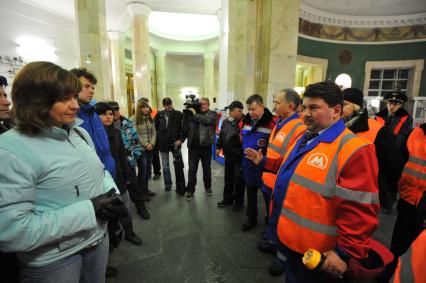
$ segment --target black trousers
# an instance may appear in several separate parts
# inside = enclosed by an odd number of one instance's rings
[[[154,175],[158,175],[161,174],[161,166],[160,159],[159,150],[157,146],[155,146],[153,151],[152,164],[153,172],[154,170]],[[149,175],[150,177],[151,175],[151,170],[150,170]],[[150,168],[151,169],[151,166],[149,166],[149,170]]]
[[[233,203],[235,200],[235,204],[243,205],[244,201],[244,195],[245,185],[242,173],[242,166],[241,162],[234,162],[230,160],[225,157],[225,183],[223,195],[223,200],[227,203]]]
[[[145,202],[143,199],[143,195],[142,191],[139,187],[139,183],[136,174],[136,169],[134,168],[130,168],[130,184],[127,185],[127,189],[131,200],[134,204],[138,212],[145,210]]]
[[[391,246],[390,250],[394,255],[394,261],[389,264],[384,272],[378,278],[377,282],[389,282],[397,266],[398,258],[406,252],[412,243],[414,241],[424,228],[422,226],[422,220],[418,216],[418,208],[415,206],[402,199],[399,199],[397,207],[398,215],[395,224],[392,236]]]
[[[189,148],[188,153],[188,161],[189,165],[188,178],[187,191],[194,193],[197,181],[198,162],[201,160],[203,171],[203,176],[204,186],[206,190],[211,188],[211,161],[212,149],[210,145],[209,147],[205,147]]]

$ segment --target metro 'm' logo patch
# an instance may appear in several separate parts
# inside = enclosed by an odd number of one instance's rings
[[[325,154],[321,153],[313,153],[308,157],[307,164],[321,169],[325,169],[327,166],[328,161],[328,157]]]

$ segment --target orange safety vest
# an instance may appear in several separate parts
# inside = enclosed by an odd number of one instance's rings
[[[413,205],[417,206],[423,194],[426,190],[426,136],[421,128],[414,128],[407,141],[407,146],[409,154],[409,158],[404,168],[399,184],[399,189],[400,197]]]
[[[426,282],[426,270],[424,264],[424,259],[426,248],[426,230],[423,230],[408,250],[399,260],[398,265],[395,271],[393,278],[391,279],[391,283],[401,283],[405,282],[416,283],[422,283]]]
[[[408,118],[408,115],[401,117],[401,118],[397,125],[396,125],[392,131],[394,135],[398,135],[400,130],[402,126]],[[384,126],[385,125],[385,121],[382,117],[376,116],[376,121],[380,123],[380,124]]]
[[[368,121],[368,126],[369,130],[367,131],[355,133],[359,136],[366,139],[368,141],[372,143],[374,143],[378,133],[383,126],[377,121],[373,119],[369,118]]]
[[[337,244],[336,208],[341,201],[348,200],[366,204],[378,204],[378,191],[363,192],[351,190],[346,188],[338,187],[336,182],[345,164],[356,151],[370,143],[352,133],[349,129],[345,129],[332,143],[320,143],[302,158],[290,179],[277,227],[278,236],[281,242],[292,250],[304,254],[310,247],[322,252],[333,249]],[[286,158],[294,148],[295,143],[288,152]]]
[[[276,134],[277,124],[273,129],[269,138],[269,141],[267,149],[266,158],[274,159],[278,159],[283,157],[290,147],[296,140],[300,136],[305,132],[306,128],[302,120],[298,118],[288,121]],[[276,173],[268,172],[264,172],[262,175],[262,180],[264,184],[268,189],[273,190],[277,176]]]

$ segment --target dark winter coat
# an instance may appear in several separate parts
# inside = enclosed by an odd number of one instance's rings
[[[389,130],[387,127],[382,127],[378,132],[374,142],[379,169],[378,177],[379,189],[382,205],[385,200],[384,198],[387,192],[396,194],[398,188],[398,184],[404,165],[401,155],[396,144],[395,137]],[[364,132],[369,130],[368,121],[368,112],[364,110],[364,113],[348,128],[356,134],[360,132]]]
[[[222,149],[226,159],[234,163],[241,163],[243,156],[243,148],[241,140],[240,131],[240,120],[232,120],[232,121],[228,118],[223,121],[219,136],[216,145],[217,149]]]
[[[188,148],[194,147],[194,134],[196,131],[196,127],[199,127],[199,146],[204,147],[213,145],[215,137],[215,131],[217,119],[217,112],[210,110],[204,113],[196,113],[195,115],[189,114],[188,110],[184,116],[182,124],[184,136],[184,139],[188,137]]]
[[[155,119],[155,125],[157,132],[157,146],[160,151],[167,152],[174,149],[174,142],[178,140],[183,141],[182,121],[183,117],[182,111],[173,110],[169,113],[167,125],[166,124],[166,110],[161,110],[163,111],[159,111]]]
[[[120,130],[118,130],[112,125],[105,127],[106,132],[108,137],[110,149],[111,154],[115,162],[116,166],[116,176],[115,181],[117,186],[121,193],[125,193],[127,190],[126,181],[130,179],[130,173],[127,160],[127,150],[125,149]]]
[[[402,117],[407,116],[408,116],[407,120],[404,122],[399,132],[396,136],[396,143],[398,147],[402,145],[405,139],[406,140],[412,129],[413,121],[412,117],[411,117],[407,111],[403,108],[398,109],[395,113],[395,118],[390,121],[391,120],[389,115],[387,114],[389,113],[387,108],[386,108],[376,114],[376,116],[383,118],[385,121],[385,128],[386,126],[391,133],[392,133],[394,129],[401,119]]]

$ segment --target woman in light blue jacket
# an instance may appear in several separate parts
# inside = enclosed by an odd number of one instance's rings
[[[0,136],[0,248],[1,252],[15,252],[21,264],[21,282],[104,282],[108,251],[108,238],[106,234],[106,222],[125,213],[122,201],[115,191],[115,184],[97,156],[91,139],[85,130],[77,126],[76,115],[78,109],[77,96],[81,87],[78,79],[70,72],[52,63],[46,62],[34,62],[25,66],[15,78],[12,89],[13,112],[17,127]]]

